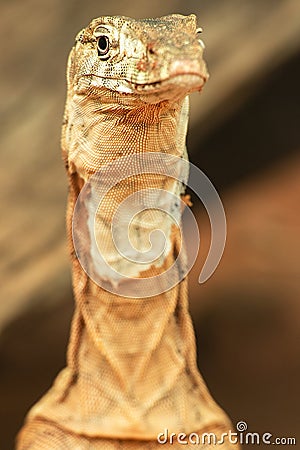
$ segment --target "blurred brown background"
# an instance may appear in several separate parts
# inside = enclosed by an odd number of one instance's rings
[[[192,0],[163,2],[156,0],[149,2],[112,0],[108,2],[60,0],[0,0],[1,83],[0,87],[1,141],[1,202],[0,249],[1,253],[0,354],[0,450],[13,449],[14,436],[21,425],[26,411],[50,385],[59,369],[63,367],[73,305],[68,258],[65,242],[64,218],[67,182],[60,156],[59,139],[65,96],[65,71],[66,59],[76,33],[95,16],[116,14],[137,17],[158,16],[176,12],[185,14],[196,13],[204,30],[203,36],[211,78],[202,95],[193,95],[188,143],[191,158],[213,181],[224,202],[228,224],[228,238],[225,253],[218,270],[206,284],[198,285],[197,278],[209,245],[209,227],[206,215],[195,199],[194,211],[198,215],[202,241],[199,260],[190,277],[191,307],[198,340],[199,366],[213,395],[235,421],[246,420],[250,431],[269,432],[276,436],[298,436],[296,448],[300,448],[299,374],[300,244],[299,182],[300,168],[299,104],[300,56],[300,0]]]

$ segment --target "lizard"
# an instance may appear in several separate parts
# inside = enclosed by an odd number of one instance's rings
[[[69,190],[66,223],[72,269],[75,310],[71,328],[66,367],[61,371],[49,391],[32,407],[17,438],[17,450],[90,449],[112,450],[155,449],[161,447],[157,437],[161,432],[193,434],[214,433],[219,437],[233,428],[226,414],[213,400],[197,367],[194,331],[188,309],[187,276],[160,294],[141,297],[119,295],[100,284],[84,270],[74,243],[74,213],[78,200],[94,174],[104,169],[103,184],[110,175],[108,166],[126,155],[165,154],[187,159],[185,143],[188,117],[188,95],[193,92],[200,92],[209,76],[203,56],[204,46],[200,38],[195,15],[173,14],[155,19],[133,19],[121,16],[103,16],[93,20],[88,26],[79,32],[69,56],[67,68],[67,95],[62,132],[62,152],[69,181]],[[111,205],[145,187],[170,189],[188,205],[190,201],[184,193],[184,186],[160,173],[153,175],[147,173],[122,180],[108,192],[104,206],[110,211]],[[129,278],[134,280],[158,275],[171,266],[178,253],[180,238],[178,226],[167,220],[161,220],[161,210],[157,215],[145,216],[144,222],[154,229],[158,222],[165,227],[168,243],[160,261],[143,266],[137,264]],[[118,271],[121,264],[110,241],[109,234],[113,211],[104,219],[96,212],[95,227],[107,254]],[[88,190],[81,202],[79,224],[88,237],[91,232],[87,225],[90,209]],[[136,219],[132,236],[139,248],[143,246],[140,239],[148,228]],[[89,238],[86,242],[88,259],[96,266]],[[181,448],[181,443],[169,442],[167,448]],[[226,439],[220,448],[228,449],[233,448]],[[212,448],[210,443],[200,443],[197,448]],[[195,448],[191,443],[186,448]]]

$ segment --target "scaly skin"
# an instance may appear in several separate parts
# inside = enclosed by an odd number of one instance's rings
[[[73,282],[76,305],[69,344],[67,366],[58,376],[52,388],[31,410],[17,440],[17,450],[76,449],[155,449],[161,446],[157,441],[157,435],[167,429],[169,433],[214,433],[218,436],[231,429],[230,420],[212,399],[197,368],[194,333],[188,310],[186,279],[167,291],[151,297],[130,298],[107,291],[94,282],[81,267],[75,251],[72,236],[72,222],[75,204],[79,194],[94,173],[124,155],[159,152],[186,158],[185,141],[188,113],[188,93],[201,90],[208,76],[202,56],[203,46],[196,31],[195,16],[170,15],[159,19],[135,20],[124,17],[100,17],[79,33],[69,58],[67,74],[68,90],[62,137],[62,149],[69,179],[69,196],[67,212],[67,227],[73,274]],[[128,195],[150,186],[174,192],[179,198],[183,191],[183,187],[169,177],[161,174],[141,174],[121,182],[108,192],[104,205],[108,211],[105,217],[98,212],[96,216],[96,237],[105,245],[106,255],[118,271],[122,265],[132,278],[149,277],[162,273],[172,265],[180,248],[180,230],[158,212],[149,227],[138,221],[131,233],[138,249],[143,249],[145,236],[160,223],[165,228],[168,245],[160,261],[142,267],[138,264],[133,267],[120,259],[111,241],[109,225],[114,213],[110,206],[123,200]],[[87,222],[91,209],[88,194],[83,201],[80,229],[89,234]],[[93,255],[91,240],[85,240],[85,253],[92,269],[101,272]],[[219,447],[224,449],[237,448],[226,441]],[[175,442],[165,447],[179,449],[183,445]],[[203,449],[213,447],[207,443],[196,446]],[[192,443],[184,448],[195,448]]]

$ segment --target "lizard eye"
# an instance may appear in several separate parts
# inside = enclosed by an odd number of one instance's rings
[[[106,56],[109,51],[109,40],[107,36],[103,35],[102,34],[99,38],[98,36],[97,44],[98,54],[101,58],[101,56]]]

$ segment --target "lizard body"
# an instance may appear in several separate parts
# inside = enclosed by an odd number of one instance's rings
[[[72,224],[76,202],[85,185],[97,171],[118,160],[121,156],[154,152],[186,158],[185,140],[188,116],[188,93],[201,90],[208,76],[202,55],[203,47],[197,34],[195,16],[170,15],[159,19],[136,20],[124,17],[99,17],[79,33],[69,57],[67,75],[68,90],[62,135],[62,149],[69,179],[69,196],[67,214],[67,227],[73,274],[73,283],[76,305],[68,351],[67,366],[58,376],[52,388],[30,411],[25,424],[18,437],[17,450],[76,449],[158,449],[157,435],[167,428],[170,433],[214,432],[219,436],[232,427],[225,413],[213,401],[197,369],[194,333],[188,310],[186,278],[168,290],[157,295],[138,298],[118,295],[98,285],[83,269],[76,254],[72,237]],[[129,195],[147,187],[170,191],[179,198],[183,191],[182,185],[166,175],[143,173],[120,182],[110,190],[104,201],[105,216],[96,213],[95,232],[107,259],[116,271],[124,270],[133,279],[158,275],[170,267],[179,251],[181,238],[178,228],[159,211],[155,213],[143,212],[142,218],[136,219],[130,232],[136,248],[145,252],[145,235],[159,226],[164,229],[168,244],[159,258],[153,263],[145,264],[125,262],[116,251],[110,235],[110,226],[116,205]],[[87,239],[84,244],[90,269],[106,280],[110,277],[97,263],[91,240]],[[90,193],[82,199],[81,229],[89,236],[91,232],[87,221],[91,212]],[[207,443],[196,448],[211,448]],[[227,441],[222,448],[232,448]],[[182,448],[179,444],[169,448]],[[121,282],[116,278],[114,284]]]

